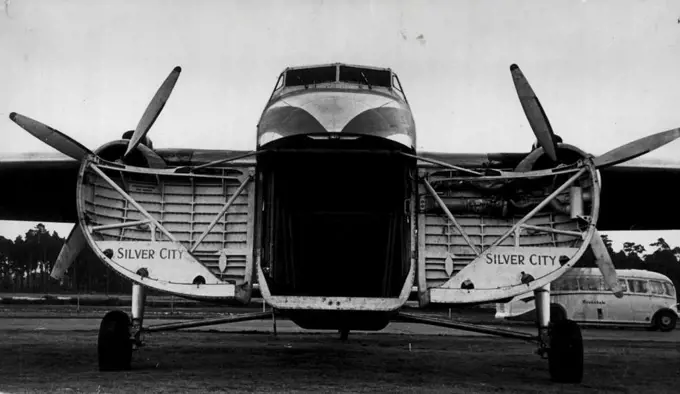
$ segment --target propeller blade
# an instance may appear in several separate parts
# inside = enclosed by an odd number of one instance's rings
[[[182,68],[178,66],[174,68],[158,90],[147,107],[134,132],[129,142],[124,158],[133,150],[145,136],[159,115],[166,103],[176,83]]]
[[[9,116],[10,119],[38,139],[62,153],[79,161],[86,157],[89,154],[93,154],[90,150],[78,142],[64,134],[42,123],[17,113],[13,112]]]
[[[611,150],[597,157],[593,161],[594,165],[598,168],[606,167],[630,160],[645,154],[671,142],[680,137],[680,129],[676,128],[647,136]]]
[[[537,97],[522,72],[516,64],[512,64],[510,68],[518,96],[526,116],[535,135],[539,144],[553,161],[557,161],[557,152],[556,138],[548,119]]]
[[[590,244],[590,245],[595,257],[595,261],[602,274],[607,285],[618,299],[623,297],[623,290],[619,283],[615,267],[611,258],[606,248],[606,246],[596,228]]]
[[[76,224],[69,235],[60,252],[56,260],[51,273],[50,276],[55,279],[62,280],[65,273],[86,245],[86,241],[82,232],[80,225]]]

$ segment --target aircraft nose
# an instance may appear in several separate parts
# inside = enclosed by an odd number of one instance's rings
[[[345,127],[355,118],[362,113],[379,108],[388,107],[392,104],[396,104],[396,101],[386,97],[361,94],[345,94],[341,95],[335,94],[328,95],[320,94],[315,97],[309,97],[308,100],[298,103],[297,107],[304,110],[314,117],[329,132],[342,132]]]
[[[263,136],[267,133],[275,132],[278,138],[298,134],[331,133],[368,134],[386,137],[396,134],[412,134],[414,127],[410,112],[405,104],[387,96],[367,93],[339,92],[308,92],[297,96],[285,97],[268,108],[261,121],[259,134]]]

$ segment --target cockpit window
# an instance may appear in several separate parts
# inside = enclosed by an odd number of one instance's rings
[[[340,66],[339,77],[339,81],[344,82],[355,83],[370,86],[377,86],[391,88],[391,72],[386,70],[378,70],[346,66]]]
[[[336,82],[336,66],[326,66],[324,67],[320,67],[290,70],[286,72],[285,86],[302,86],[313,85],[321,83]]]

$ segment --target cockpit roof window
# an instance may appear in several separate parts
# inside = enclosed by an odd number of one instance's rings
[[[301,86],[312,85],[321,83],[336,82],[336,66],[326,66],[322,67],[309,68],[289,70],[286,73],[285,86]]]
[[[346,66],[340,66],[339,79],[342,82],[355,83],[370,86],[378,86],[387,88],[391,88],[391,72],[387,70],[380,70],[365,68]]]

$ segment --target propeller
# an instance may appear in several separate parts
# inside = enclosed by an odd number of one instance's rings
[[[547,155],[555,162],[557,161],[557,138],[539,101],[526,78],[520,69],[516,64],[511,64],[510,69],[518,96],[525,114],[536,137],[539,144],[544,150]]]
[[[595,230],[590,245],[594,255],[596,264],[602,273],[606,284],[618,299],[623,297],[623,290],[619,283],[615,267],[604,242],[596,228]]]
[[[76,224],[73,228],[62,248],[56,260],[51,273],[50,276],[55,279],[61,280],[66,272],[86,245],[86,241],[82,232],[80,225]]]
[[[539,144],[545,152],[553,161],[557,161],[557,143],[562,142],[560,137],[555,135],[544,110],[525,76],[516,64],[512,64],[510,68],[517,93],[525,113]],[[680,137],[680,129],[671,129],[635,140],[625,145],[616,148],[595,158],[593,163],[597,169],[603,168],[624,162],[643,155],[669,143]]]
[[[511,64],[510,69],[516,90],[523,109],[540,146],[546,154],[553,162],[557,162],[557,143],[562,142],[560,137],[555,135],[546,115],[538,99],[525,76],[516,64]],[[592,159],[595,167],[600,169],[627,161],[645,154],[669,143],[680,137],[680,129],[673,129],[647,136],[618,147]],[[605,281],[615,296],[620,298],[624,295],[618,280],[615,267],[603,241],[600,236],[599,232],[595,229],[590,245],[595,257],[595,262],[602,273]]]
[[[164,107],[174,87],[181,72],[181,67],[177,66],[172,71],[160,87],[147,107],[134,132],[129,141],[128,147],[123,157],[126,158],[146,135]]]
[[[146,149],[140,142],[145,139],[146,135],[164,107],[175,85],[181,71],[181,67],[177,66],[171,72],[155,94],[145,111],[130,138],[125,152],[122,157],[123,161],[137,148],[141,149],[144,156],[152,162],[148,163],[157,169],[165,167],[164,161],[150,149]],[[9,117],[14,122],[32,135],[65,155],[80,161],[93,152],[75,140],[63,133],[38,121],[12,111]]]
[[[596,168],[603,168],[624,162],[635,158],[650,152],[675,140],[680,137],[680,129],[676,128],[650,135],[625,144],[609,151],[595,158],[593,162]]]
[[[14,112],[8,116],[11,120],[35,137],[62,153],[79,161],[80,161],[88,155],[93,153],[89,149],[66,135],[51,127],[30,118]]]

